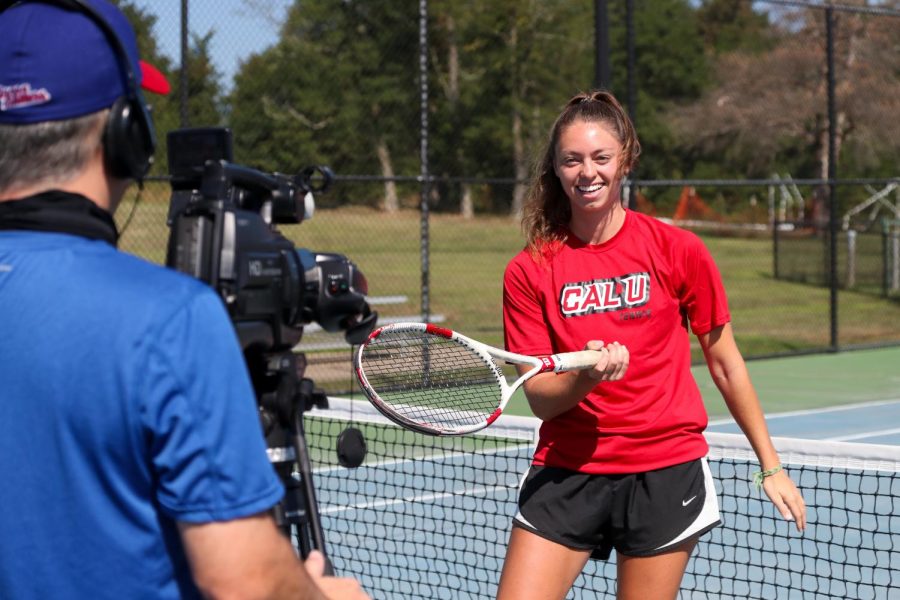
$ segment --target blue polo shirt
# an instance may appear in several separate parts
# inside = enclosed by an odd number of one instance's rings
[[[219,297],[204,283],[115,250],[109,244],[64,234],[0,230],[0,598],[97,599],[181,598],[197,596],[175,522],[199,523],[235,519],[267,510],[280,500],[284,490],[268,460],[252,388],[234,331]]]

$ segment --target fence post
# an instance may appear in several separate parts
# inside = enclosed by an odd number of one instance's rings
[[[612,88],[611,75],[611,69],[609,57],[609,25],[607,5],[607,0],[595,0],[594,4],[595,18],[595,87],[610,89]]]
[[[428,124],[428,0],[419,0],[419,65],[420,87],[420,178],[421,182],[420,219],[421,292],[421,313],[422,321],[428,322],[430,318],[430,264],[429,249],[430,245],[429,234],[429,201],[431,189],[428,154],[428,143],[429,139]]]
[[[834,49],[834,31],[835,21],[834,8],[830,5],[825,9],[826,31],[827,92],[828,130],[828,186],[829,190],[830,274],[830,346],[833,351],[838,351],[838,295],[837,260],[838,206],[836,188],[836,179],[837,175],[836,166],[836,109]]]
[[[634,128],[637,129],[636,106],[637,108],[636,77],[635,35],[634,22],[634,11],[633,0],[626,0],[626,35],[627,65],[627,97],[628,111]],[[628,178],[632,183],[628,189],[628,207],[636,211],[636,202],[637,186],[633,184],[637,179],[637,168],[633,168]]]
[[[181,62],[179,78],[180,86],[179,102],[180,120],[180,127],[184,128],[189,127],[188,106],[189,99],[188,94],[189,83],[188,78],[189,44],[188,46],[189,32],[188,22],[189,4],[189,0],[181,0],[181,21],[180,42]]]

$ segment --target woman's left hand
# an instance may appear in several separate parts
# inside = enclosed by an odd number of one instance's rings
[[[806,526],[806,506],[801,493],[785,471],[783,470],[763,479],[763,488],[766,494],[783,517],[787,520],[795,522],[798,531],[803,531]]]
[[[606,344],[599,340],[590,340],[585,346],[585,350],[595,350],[601,352],[601,358],[596,365],[592,369],[587,371],[588,375],[593,379],[599,381],[616,381],[622,379],[628,367],[630,356],[627,348],[617,342]]]

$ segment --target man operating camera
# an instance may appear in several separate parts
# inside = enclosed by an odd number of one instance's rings
[[[188,598],[193,597],[366,598],[356,580],[321,576],[324,557],[313,552],[304,566],[268,512],[283,496],[283,487],[267,457],[252,386],[231,324],[218,296],[201,282],[117,251],[113,214],[128,184],[146,176],[155,146],[152,124],[140,90],[166,93],[169,87],[161,73],[139,60],[134,32],[121,12],[106,0],[0,1],[0,477],[0,589],[4,598]]]

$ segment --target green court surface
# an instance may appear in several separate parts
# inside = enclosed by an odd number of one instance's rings
[[[797,357],[747,361],[747,366],[765,412],[772,413],[875,401],[900,399],[900,346],[881,349],[861,350]],[[704,364],[693,368],[693,372],[703,395],[709,416],[727,416],[727,410]]]
[[[900,346],[880,349],[856,350],[806,356],[748,361],[747,365],[765,412],[773,413],[883,400],[900,399]],[[711,418],[728,416],[727,409],[704,364],[691,368]],[[511,400],[506,412],[510,414],[532,415],[521,389]]]

